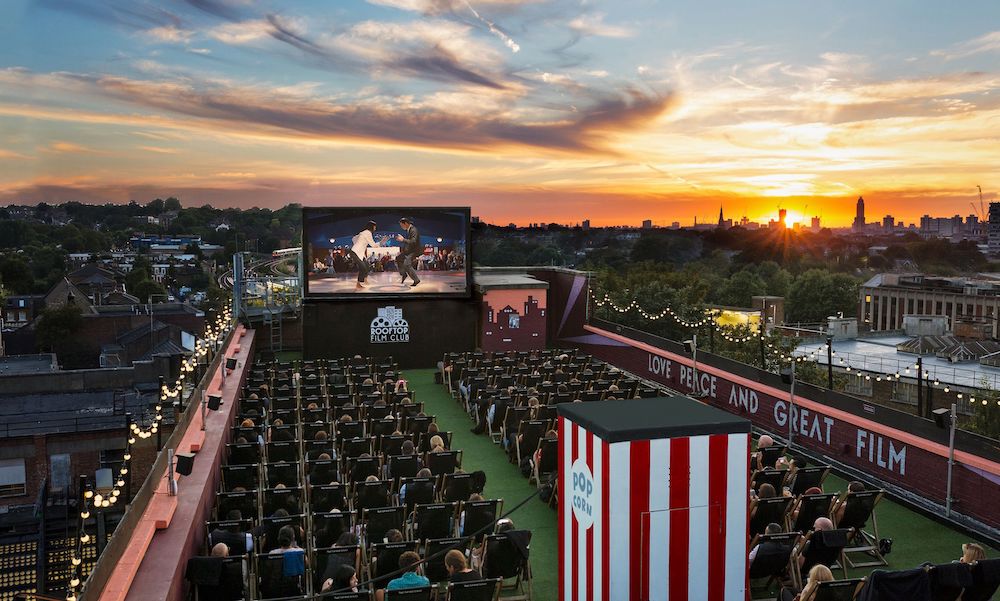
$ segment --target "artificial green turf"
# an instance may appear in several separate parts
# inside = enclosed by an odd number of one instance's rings
[[[452,447],[463,451],[462,469],[467,472],[482,470],[488,475],[484,497],[488,499],[504,499],[504,513],[535,492],[535,485],[529,485],[517,467],[508,462],[506,455],[487,435],[475,435],[469,431],[473,424],[461,404],[452,398],[445,387],[434,383],[434,369],[405,371],[411,390],[415,391],[415,400],[423,402],[425,413],[435,416],[440,429],[452,432]],[[534,600],[541,601],[558,598],[558,576],[557,513],[535,497],[509,516],[517,528],[531,530],[530,560],[533,575],[531,586]]]

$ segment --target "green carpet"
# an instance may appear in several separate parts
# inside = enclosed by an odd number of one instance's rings
[[[535,492],[535,487],[529,484],[516,467],[509,463],[504,452],[485,435],[474,435],[469,430],[473,424],[461,405],[450,397],[445,387],[434,383],[434,369],[406,370],[405,375],[418,401],[423,401],[427,415],[435,415],[440,429],[453,432],[452,447],[463,451],[463,469],[467,472],[482,470],[488,475],[484,497],[490,499],[503,499],[505,512]],[[558,598],[558,576],[557,513],[536,498],[531,500],[510,516],[515,526],[532,532],[530,560],[534,577],[532,583],[533,599],[540,601]]]

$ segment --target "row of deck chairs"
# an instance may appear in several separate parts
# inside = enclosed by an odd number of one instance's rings
[[[394,561],[373,562],[373,558],[412,549],[426,558],[442,553],[423,568],[433,585],[429,598],[420,592],[392,593],[391,599],[453,598],[477,601],[495,598],[499,582],[522,590],[529,568],[526,556],[521,558],[507,533],[495,533],[495,524],[503,509],[503,499],[469,500],[470,494],[482,490],[482,480],[461,470],[462,450],[451,448],[451,433],[431,431],[435,416],[425,414],[412,393],[398,394],[390,383],[399,369],[390,359],[257,364],[252,367],[231,432],[212,521],[206,522],[207,544],[213,544],[212,532],[230,543],[231,558],[196,558],[201,564],[216,563],[210,571],[217,582],[197,582],[204,599],[222,598],[222,587],[235,599],[311,598],[320,592],[325,566],[335,554],[352,558],[360,580],[376,580],[361,593],[327,596],[321,598],[368,599],[371,591],[385,586]],[[464,584],[447,590],[442,554],[453,547],[468,552],[479,543],[493,550],[483,554],[488,579],[476,585]],[[270,555],[282,526],[292,526],[302,550]],[[336,546],[343,533],[357,534],[358,545]],[[433,435],[442,437],[445,451],[430,452],[429,441]],[[388,543],[385,533],[398,529],[405,539],[399,543]],[[415,443],[415,454],[401,454],[406,440]],[[247,553],[243,542],[248,533],[254,550]],[[417,474],[422,467],[432,472],[428,478]],[[373,389],[365,380],[382,383]],[[197,566],[192,567],[194,575],[204,572]],[[235,509],[240,518],[230,520]]]

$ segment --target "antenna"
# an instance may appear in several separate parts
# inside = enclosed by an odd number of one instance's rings
[[[985,220],[986,213],[984,204],[983,202],[981,185],[977,185],[979,195],[980,209],[980,219]]]

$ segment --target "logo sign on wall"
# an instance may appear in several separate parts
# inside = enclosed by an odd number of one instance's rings
[[[592,472],[586,462],[578,458],[573,463],[571,467],[572,481],[572,510],[574,517],[582,530],[590,529],[594,522],[593,510],[594,492],[594,480]]]
[[[409,343],[409,323],[403,318],[402,309],[391,306],[378,308],[378,314],[370,323],[370,343]]]

